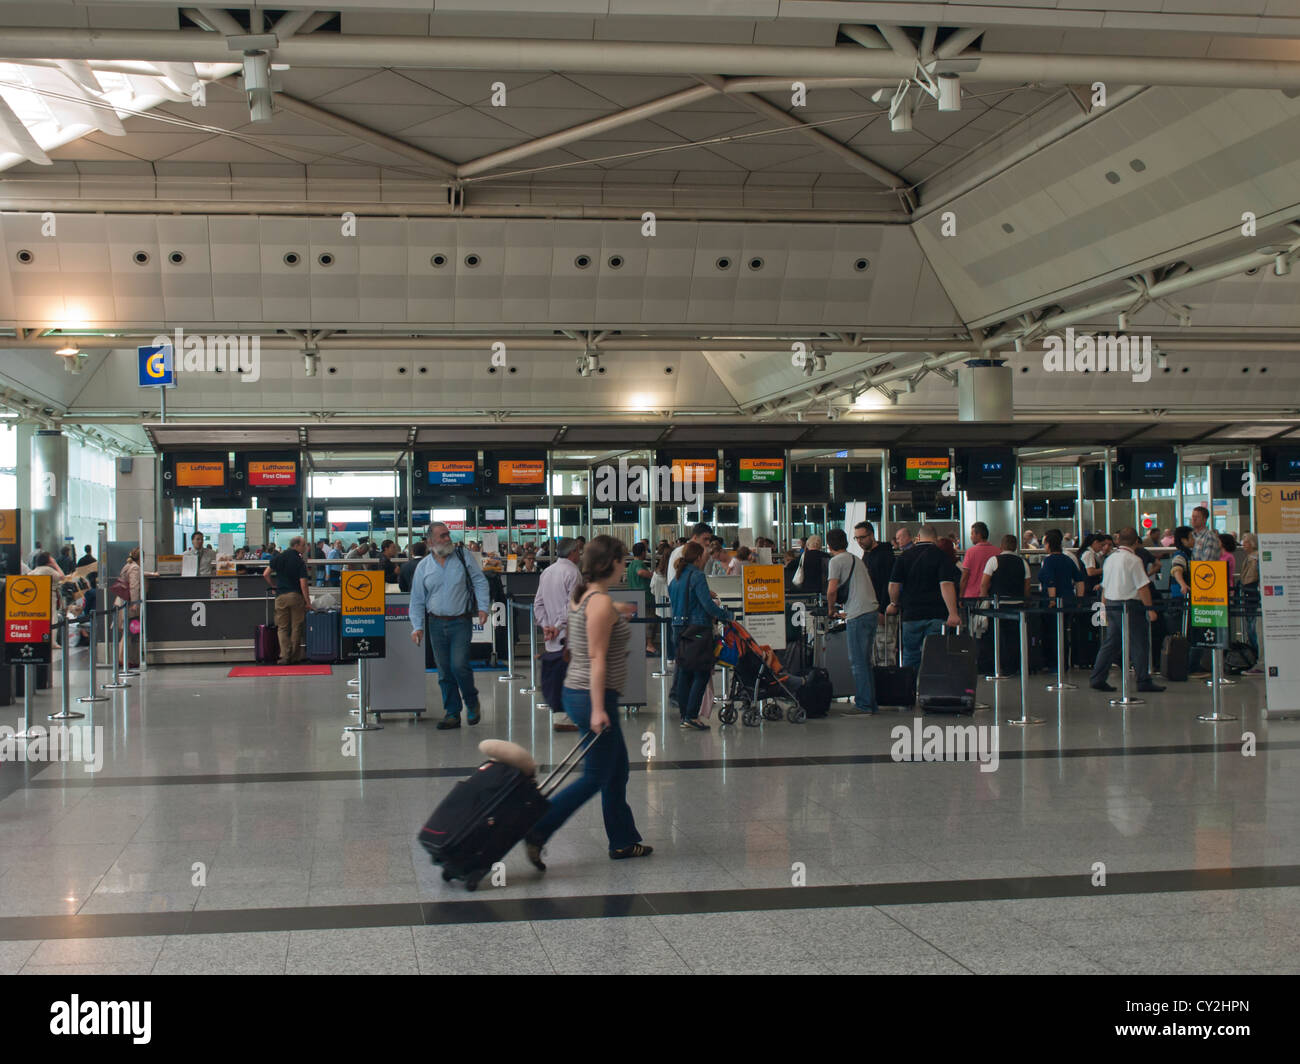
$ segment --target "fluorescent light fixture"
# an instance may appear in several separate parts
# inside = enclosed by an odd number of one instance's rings
[[[74,342],[70,342],[57,350],[56,354],[66,357],[74,357],[80,354],[79,346]]]

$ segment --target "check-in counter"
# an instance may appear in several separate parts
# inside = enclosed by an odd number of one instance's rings
[[[241,573],[236,576],[163,576],[146,578],[147,642],[145,650],[148,664],[250,662],[254,659],[254,642],[257,625],[274,622],[273,603],[268,586],[259,573]]]
[[[412,641],[409,614],[410,594],[387,594],[385,602],[385,658],[370,661],[366,671],[368,691],[367,706],[377,719],[386,713],[409,713],[420,717],[427,709],[427,676],[423,649]]]

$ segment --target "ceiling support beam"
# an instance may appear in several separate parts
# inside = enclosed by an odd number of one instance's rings
[[[908,35],[901,27],[890,25],[879,25],[879,30],[881,35],[887,42],[895,54],[910,60],[915,61],[918,55],[916,46]]]
[[[334,130],[354,137],[363,142],[401,156],[420,165],[427,167],[445,176],[455,176],[457,168],[455,164],[436,155],[321,108],[283,93],[276,93],[273,98],[274,106]]]
[[[981,27],[979,28],[964,28],[955,30],[934,51],[935,58],[942,60],[957,57],[986,31]]]
[[[880,50],[890,50],[890,44],[879,31],[871,27],[863,25],[842,25],[839,30],[842,34],[865,48]]]
[[[910,78],[915,71],[915,57],[860,46],[804,47],[589,40],[536,40],[315,34],[295,37],[276,49],[277,59],[294,67],[488,70],[493,72],[562,70],[577,73],[697,75],[700,71],[739,76],[832,76]],[[1104,81],[1110,86],[1155,85],[1274,89],[1300,88],[1300,61],[1193,58],[1150,55],[982,53],[971,57],[979,66],[961,75],[965,82],[1039,82],[1063,85]],[[165,31],[6,27],[0,57],[8,60],[57,57],[67,59],[220,62],[230,59],[225,40],[213,34],[190,31]]]
[[[270,32],[274,34],[279,42],[287,41],[302,29],[305,24],[315,16],[316,12],[309,8],[286,12],[271,28]]]

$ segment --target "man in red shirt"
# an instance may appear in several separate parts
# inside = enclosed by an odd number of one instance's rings
[[[999,554],[999,548],[989,542],[989,530],[985,522],[977,521],[970,526],[970,534],[972,545],[965,553],[960,564],[962,579],[958,594],[960,599],[968,600],[980,598],[982,577],[988,561]]]

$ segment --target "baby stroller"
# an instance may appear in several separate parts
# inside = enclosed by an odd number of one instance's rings
[[[782,702],[789,703],[784,708],[786,719],[792,723],[803,723],[807,716],[794,693],[800,681],[788,673],[775,652],[769,647],[759,644],[739,622],[729,621],[724,624],[717,661],[732,668],[731,682],[718,716],[721,724],[733,724],[739,716],[747,727],[758,726],[760,719],[779,720],[783,714]]]

